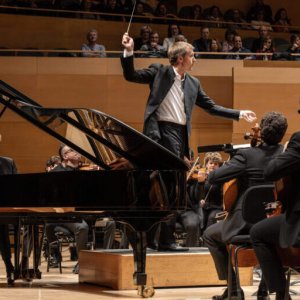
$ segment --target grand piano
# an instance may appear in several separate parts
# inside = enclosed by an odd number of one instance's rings
[[[132,244],[134,256],[133,279],[138,288],[139,295],[146,297],[152,296],[154,292],[153,288],[147,286],[147,276],[145,270],[146,261],[147,231],[155,224],[166,219],[178,211],[186,209],[186,172],[189,168],[185,162],[163,147],[139,132],[111,116],[97,110],[81,108],[45,108],[36,102],[2,81],[0,81],[0,101],[2,105],[1,117],[7,108],[11,110],[46,133],[77,151],[90,162],[99,166],[101,170],[93,171],[41,173],[6,175],[0,175],[0,219],[4,222],[13,216],[28,222],[35,219],[40,223],[47,222],[48,218],[68,219],[88,213],[103,212],[117,221],[127,224],[133,232]],[[166,192],[162,179],[165,176],[173,178],[173,193]],[[54,208],[71,208],[71,211],[58,214]]]

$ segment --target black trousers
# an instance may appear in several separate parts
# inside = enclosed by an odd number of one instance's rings
[[[170,122],[160,121],[159,125],[161,140],[158,142],[177,156],[183,159],[185,155],[188,156],[187,129],[185,125],[181,125],[174,123]],[[175,230],[176,216],[170,220],[153,227],[151,231],[148,234],[148,244],[156,244],[159,246],[167,246],[176,242],[173,234]],[[174,174],[164,174],[162,178],[166,188],[170,204],[172,201],[176,196],[176,179]],[[157,239],[156,237],[159,235]]]
[[[190,247],[197,247],[199,246],[200,232],[200,225],[201,223],[200,214],[195,211],[190,209],[180,213],[178,220],[180,224],[182,224],[183,227],[187,234],[185,246]]]
[[[76,243],[76,247],[78,255],[79,255],[80,250],[84,250],[87,249],[88,235],[89,228],[87,223],[83,220],[81,221],[83,222],[69,223],[50,223],[46,224],[46,235],[48,239],[48,242],[51,243],[57,240],[55,233],[55,226],[59,226],[67,228],[70,232],[74,234]]]
[[[203,213],[204,219],[203,221],[204,225],[204,229],[205,229],[213,224],[217,223],[216,222],[216,214],[222,212],[222,209],[215,208],[211,208],[209,209],[203,209]]]
[[[272,217],[261,221],[254,225],[251,230],[250,233],[253,244],[253,247],[260,264],[265,281],[270,292],[285,292],[285,282],[286,284],[285,272],[282,265],[279,257],[276,250],[276,247],[279,246],[279,239],[280,225],[285,215],[279,215],[281,216]]]
[[[186,156],[188,157],[188,146],[187,129],[185,125],[181,125],[174,123],[161,121],[159,124],[161,139],[159,142],[160,144],[172,152],[177,156],[183,159],[185,155]]]
[[[228,276],[228,252],[226,247],[226,243],[223,242],[222,237],[222,231],[223,221],[214,224],[210,226],[204,231],[203,236],[204,245],[207,246],[213,258],[218,276],[220,280],[227,280]]]
[[[11,261],[11,250],[9,236],[9,232],[8,225],[6,224],[0,224],[0,250],[2,258],[5,264],[6,270],[8,272],[12,271],[13,267]]]

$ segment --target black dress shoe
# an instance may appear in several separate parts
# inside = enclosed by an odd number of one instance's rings
[[[270,300],[270,297],[268,291],[264,290],[258,290],[257,295],[257,300]]]
[[[159,246],[158,251],[165,251],[180,252],[184,252],[189,251],[189,248],[176,245],[175,243],[170,243],[172,244],[165,245],[161,245]]]
[[[222,295],[216,295],[212,297],[212,300],[228,300],[228,288],[226,288],[223,293]],[[243,290],[241,290],[241,294],[239,299],[238,294],[236,290],[233,290],[231,293],[231,300],[244,299],[244,294]]]
[[[9,286],[13,286],[14,284],[15,278],[13,269],[12,271],[10,271],[6,273],[7,283]]]
[[[72,272],[75,274],[79,274],[80,269],[79,264],[78,262],[74,267]]]
[[[158,250],[158,245],[154,243],[148,243],[147,246],[148,249],[154,250]]]
[[[286,296],[285,298],[285,292],[276,292],[275,300],[285,300]],[[291,296],[289,294],[289,300],[292,300]]]

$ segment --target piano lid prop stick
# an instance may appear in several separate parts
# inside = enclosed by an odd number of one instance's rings
[[[135,0],[131,15],[127,29],[127,31],[126,31],[129,36],[129,32],[132,20],[136,5],[137,0]]]

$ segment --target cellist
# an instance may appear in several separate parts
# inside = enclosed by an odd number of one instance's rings
[[[227,280],[228,272],[228,252],[226,246],[234,236],[241,234],[249,234],[250,225],[243,219],[241,207],[244,193],[249,187],[266,183],[262,173],[268,162],[281,153],[284,147],[278,144],[282,139],[285,133],[287,126],[287,120],[281,113],[273,112],[269,112],[264,115],[260,123],[262,141],[258,146],[238,150],[236,154],[226,163],[219,168],[210,173],[208,179],[210,183],[215,184],[225,183],[227,181],[236,178],[238,187],[237,199],[225,219],[207,228],[203,236],[204,243],[208,248],[214,260],[219,279],[222,280]],[[263,284],[260,284],[256,299],[263,300],[268,299],[268,293]],[[233,285],[232,290],[232,297],[237,296],[235,272],[232,272],[233,276],[232,281]],[[229,298],[227,288],[222,295],[213,296],[213,300],[221,300]]]
[[[253,226],[250,232],[251,238],[253,242],[253,247],[260,264],[266,283],[270,292],[276,292],[276,300],[283,300],[285,297],[286,281],[285,272],[278,254],[276,250],[277,247],[285,248],[295,246],[300,247],[300,157],[300,131],[293,134],[289,142],[285,151],[270,161],[265,170],[264,175],[267,180],[277,180],[283,177],[289,176],[289,191],[287,191],[287,197],[285,205],[285,212],[279,215],[268,218],[259,222]]]

